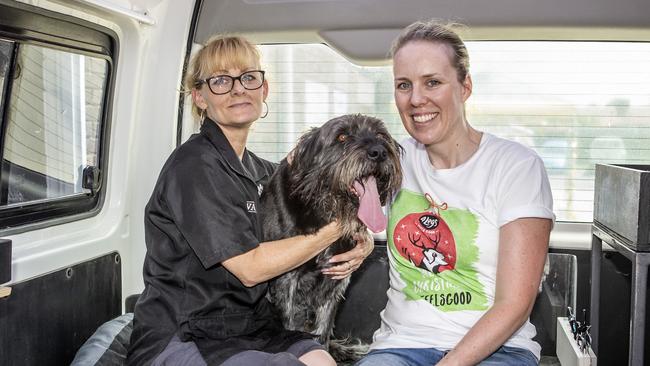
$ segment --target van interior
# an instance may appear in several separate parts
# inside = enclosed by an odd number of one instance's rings
[[[593,359],[601,365],[650,365],[649,343],[645,338],[647,273],[650,231],[650,0],[494,0],[490,1],[400,0],[0,0],[0,365],[66,365],[80,360],[80,350],[100,327],[109,324],[110,341],[124,348],[129,336],[118,333],[127,327],[138,294],[143,290],[142,267],[145,254],[144,209],[164,162],[173,150],[199,129],[181,81],[191,55],[214,34],[240,34],[258,44],[269,84],[268,117],[256,123],[247,148],[269,161],[280,162],[304,132],[342,114],[361,113],[382,119],[398,142],[407,136],[394,103],[390,45],[399,32],[414,20],[438,19],[455,22],[468,47],[474,90],[467,104],[468,119],[475,128],[519,142],[535,150],[544,161],[553,192],[556,220],[551,234],[547,264],[531,319],[542,347],[542,364],[567,366],[558,350],[571,342],[558,337],[558,323],[570,306],[579,320],[591,323]],[[370,342],[386,302],[388,271],[385,234],[375,235],[375,250],[353,277],[337,316],[335,335]],[[86,364],[114,364],[98,359]]]

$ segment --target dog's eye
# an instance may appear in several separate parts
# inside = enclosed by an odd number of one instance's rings
[[[337,138],[338,141],[340,142],[344,142],[347,140],[348,136],[345,134],[339,134]]]

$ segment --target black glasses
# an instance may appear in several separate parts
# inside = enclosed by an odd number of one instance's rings
[[[258,89],[263,85],[265,72],[261,70],[251,70],[243,73],[236,77],[228,75],[218,75],[207,78],[206,79],[197,81],[197,86],[206,83],[213,94],[220,95],[229,93],[232,89],[236,80],[239,80],[243,87],[248,90],[254,90]]]

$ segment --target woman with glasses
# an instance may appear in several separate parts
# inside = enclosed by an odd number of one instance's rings
[[[136,305],[128,359],[128,365],[152,364],[157,365],[335,365],[334,359],[309,334],[285,330],[266,299],[267,281],[306,262],[340,237],[341,229],[337,222],[328,224],[312,235],[294,237],[271,242],[261,242],[262,232],[258,198],[275,165],[258,157],[245,147],[252,124],[262,115],[269,89],[256,47],[241,37],[215,37],[194,56],[184,80],[186,90],[191,91],[194,115],[201,117],[201,130],[173,152],[163,167],[145,212],[145,238],[147,249],[144,265],[145,288]],[[372,251],[372,243],[362,240],[357,248],[334,259],[362,261]],[[350,275],[350,269],[342,265],[333,267],[332,277],[339,278]]]

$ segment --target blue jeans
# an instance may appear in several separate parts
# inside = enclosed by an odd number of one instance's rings
[[[389,348],[373,350],[361,360],[354,365],[357,366],[429,366],[437,364],[445,354],[445,352],[432,348]],[[538,361],[534,355],[529,351],[524,349],[512,347],[503,346],[477,365],[482,366],[538,366]]]

